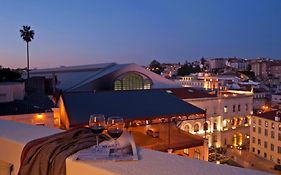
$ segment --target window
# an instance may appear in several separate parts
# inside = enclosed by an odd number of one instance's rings
[[[269,122],[265,121],[265,127],[268,127],[268,123]]]
[[[255,143],[255,137],[252,137],[252,143]]]
[[[274,129],[275,127],[274,123],[271,123],[271,128]]]
[[[141,76],[134,73],[130,73],[127,75],[122,79],[123,83],[123,90],[128,90],[143,89],[143,78]]]
[[[274,139],[274,131],[271,131],[271,138]]]
[[[240,111],[240,105],[238,105],[238,111]]]
[[[213,142],[216,143],[217,141],[217,136],[215,135],[213,135]]]
[[[267,153],[264,153],[264,158],[267,158]]]
[[[271,144],[271,151],[274,151],[274,146],[275,145]]]
[[[184,131],[189,132],[190,132],[190,130],[189,125],[185,125],[184,127]]]
[[[273,161],[274,161],[274,158],[271,154],[270,156],[270,160]]]
[[[199,130],[199,124],[195,124],[194,127],[194,132],[198,132]]]
[[[255,148],[253,147],[252,147],[252,152],[256,153],[255,152]]]
[[[264,141],[264,148],[267,148],[268,146],[268,145],[267,141]]]
[[[253,124],[256,124],[256,119],[254,118],[252,118]]]
[[[116,80],[114,83],[114,90],[122,90],[122,84],[120,80]]]
[[[281,160],[279,159],[277,159],[277,163],[280,164],[281,162]]]
[[[252,132],[256,132],[256,127],[254,125],[252,130],[254,131]]]
[[[261,125],[261,119],[259,119],[258,122],[259,125]]]
[[[259,156],[260,154],[260,150],[258,148],[257,152]]]
[[[281,154],[281,147],[279,145],[278,148],[278,154]]]
[[[236,105],[233,105],[233,112],[237,111],[236,110]]]
[[[268,129],[265,129],[264,131],[264,135],[267,136],[268,136]]]
[[[281,133],[278,133],[278,140],[281,141]]]
[[[147,89],[151,89],[151,84],[152,86],[151,80],[145,76],[137,73],[134,73],[130,72],[132,73],[128,73],[124,75],[123,75],[116,80],[115,79],[113,86],[114,84],[114,90],[130,90]]]
[[[278,125],[278,130],[281,131],[281,124]]]
[[[144,89],[151,89],[151,84],[150,80],[144,80]]]
[[[261,145],[261,141],[262,140],[258,139],[258,145]]]
[[[228,109],[227,110],[227,106],[224,106],[224,113],[227,113]]]
[[[217,123],[214,122],[213,125],[213,129],[216,130],[217,130]]]
[[[261,127],[258,127],[258,133],[261,134]]]

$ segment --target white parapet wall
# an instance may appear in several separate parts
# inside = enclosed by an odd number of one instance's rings
[[[169,175],[173,174],[180,175],[233,175],[264,175],[268,173],[247,169],[234,167],[226,165],[219,165],[203,161],[178,156],[151,150],[143,149],[139,149],[139,154],[140,160],[136,161],[76,161],[69,157],[66,161],[67,175],[120,175]],[[21,152],[26,143],[32,140],[54,134],[62,131],[62,130],[38,126],[28,125],[11,121],[0,121],[0,160],[8,163],[13,164],[13,175],[17,174],[20,164],[20,160]]]

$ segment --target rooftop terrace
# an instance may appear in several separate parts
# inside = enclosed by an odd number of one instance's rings
[[[174,155],[145,149],[139,149],[139,154],[140,160],[136,161],[121,161],[117,162],[113,161],[76,161],[69,157],[66,161],[67,175],[78,175],[76,174],[91,175],[93,174],[98,175],[133,175],[131,174],[140,175],[148,174],[161,175],[168,175],[172,174],[183,175],[226,175],[265,175],[266,173],[253,170],[234,167],[226,165],[219,165],[194,159],[190,159]],[[0,160],[13,164],[14,168],[13,175],[15,175],[18,171],[21,152],[26,143],[32,140],[54,134],[63,131],[58,129],[53,129],[44,127],[27,125],[10,121],[0,121]]]

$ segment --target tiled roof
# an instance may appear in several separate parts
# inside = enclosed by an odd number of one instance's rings
[[[274,110],[272,111],[266,112],[259,114],[255,115],[258,117],[266,119],[275,121],[275,118],[277,115],[278,110]],[[280,114],[279,116],[281,117]]]
[[[208,92],[203,89],[199,89],[187,87],[183,88],[176,88],[166,89],[167,92],[181,99],[184,99],[199,98],[216,97],[216,95],[208,93]]]
[[[253,92],[256,93],[268,92],[266,89],[262,88],[253,88]]]

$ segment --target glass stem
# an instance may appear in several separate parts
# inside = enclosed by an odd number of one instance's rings
[[[99,144],[99,137],[100,136],[96,135],[96,145],[98,148]]]

